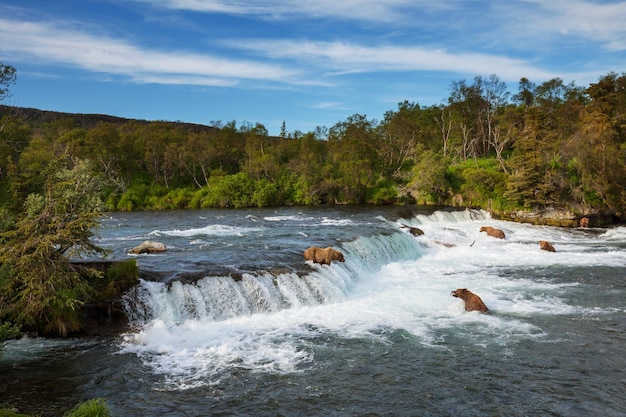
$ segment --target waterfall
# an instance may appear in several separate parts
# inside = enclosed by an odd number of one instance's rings
[[[207,276],[192,283],[173,281],[168,284],[145,280],[125,297],[125,309],[132,323],[141,324],[157,318],[168,323],[181,323],[189,320],[220,321],[235,317],[274,312],[290,308],[308,307],[342,301],[349,295],[356,284],[390,262],[417,258],[423,250],[418,240],[403,231],[358,238],[353,241],[343,243],[340,247],[346,258],[346,263],[335,262],[329,266],[311,264],[312,272],[299,275],[295,272],[274,274],[264,271],[242,274],[241,279],[235,279],[229,276]]]

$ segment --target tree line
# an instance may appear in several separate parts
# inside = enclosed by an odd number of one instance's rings
[[[514,95],[496,75],[452,82],[446,104],[425,106],[405,100],[378,121],[357,113],[329,128],[319,127],[310,132],[287,132],[284,123],[279,136],[270,136],[263,123],[212,122],[210,127],[160,121],[114,120],[98,121],[72,114],[41,123],[39,119],[20,117],[20,110],[4,107],[0,125],[0,172],[1,206],[18,211],[30,193],[39,191],[45,182],[46,167],[54,160],[86,160],[109,185],[101,190],[108,210],[124,210],[338,204],[388,204],[409,203],[462,205],[488,207],[497,213],[522,208],[561,207],[576,211],[602,211],[622,214],[626,201],[626,76],[610,73],[584,88],[556,78],[537,84],[522,78]]]

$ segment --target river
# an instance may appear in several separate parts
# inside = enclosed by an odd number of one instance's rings
[[[393,207],[335,207],[116,213],[107,214],[95,243],[111,250],[111,260],[135,257],[147,279],[125,297],[133,328],[119,336],[58,340],[27,338],[4,343],[0,357],[0,382],[5,382],[0,401],[18,406],[22,412],[58,417],[78,402],[95,397],[104,398],[115,416],[621,416],[626,415],[626,227],[575,229],[546,227],[495,220],[484,211]],[[302,251],[311,246],[332,246],[344,254],[346,262],[322,266],[304,261]],[[491,313],[466,312],[462,301],[449,295],[456,288],[467,288],[481,297]],[[169,251],[153,255],[127,255],[129,249],[147,239],[163,242]],[[503,229],[507,238],[498,240],[478,231],[483,224]],[[557,252],[540,251],[538,240],[551,241]],[[423,236],[413,236],[404,225],[423,230]]]

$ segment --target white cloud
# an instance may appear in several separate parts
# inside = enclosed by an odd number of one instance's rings
[[[302,61],[323,71],[339,74],[346,73],[387,71],[438,71],[489,75],[495,73],[504,80],[518,81],[522,76],[533,79],[548,79],[556,76],[547,71],[534,67],[523,60],[501,56],[468,52],[454,53],[441,49],[432,49],[415,46],[366,46],[342,42],[328,42],[277,40],[270,41],[240,40],[228,43],[233,47],[253,49],[257,54],[296,61]]]
[[[626,50],[626,1],[602,3],[579,0],[553,0],[549,1],[537,0],[523,0],[523,2],[537,4],[538,9],[528,21],[529,26],[542,32],[554,32],[567,36],[583,37],[602,43],[607,50],[618,51]]]
[[[243,15],[252,15],[264,18],[282,18],[294,16],[304,16],[322,18],[335,17],[343,19],[385,22],[399,22],[405,20],[406,14],[402,11],[409,8],[414,9],[421,7],[436,8],[436,9],[447,8],[444,2],[408,0],[309,0],[305,1],[299,0],[134,0],[150,3],[156,7],[162,7],[171,9],[210,13],[221,13]]]
[[[340,75],[372,72],[445,72],[465,76],[497,74],[502,80],[514,82],[524,77],[534,80],[547,80],[557,76],[567,79],[587,79],[588,74],[550,71],[535,65],[532,61],[503,54],[468,51],[468,44],[454,41],[444,48],[419,45],[406,38],[403,46],[400,42],[373,44],[355,36],[353,42],[281,39],[234,39],[221,43],[229,48],[229,56],[209,53],[148,48],[106,35],[97,35],[75,22],[38,22],[0,18],[0,52],[22,58],[26,62],[76,67],[93,72],[123,77],[139,83],[180,84],[224,87],[238,85],[242,80],[268,82],[273,86],[286,85],[331,86],[341,80]],[[418,3],[405,0],[382,2],[378,0],[319,0],[300,3],[296,0],[225,1],[221,0],[137,0],[167,7],[219,13],[248,14],[267,16],[282,16],[299,13],[312,15],[321,14],[360,17],[354,13],[362,9],[367,16],[378,15],[379,20],[393,17],[406,8],[416,11]],[[535,0],[519,0],[515,6],[536,4],[530,15],[534,17],[544,7],[544,23],[534,20],[525,24],[532,26],[540,33],[550,30],[564,32],[573,31],[574,26],[589,20],[580,32],[604,40],[615,48],[626,48],[619,35],[626,33],[626,29],[615,23],[615,16],[622,16],[626,2],[600,5],[579,0],[557,0],[549,4]],[[463,2],[454,1],[440,7],[430,2],[421,5],[426,8],[462,7]],[[436,39],[443,45],[451,40],[442,34]],[[595,17],[604,24],[595,22],[593,18],[585,19],[585,15]],[[492,28],[497,31],[505,21]],[[247,58],[233,58],[236,53]],[[477,32],[485,28],[477,26]],[[509,37],[518,35],[508,32]]]
[[[0,19],[0,38],[4,40],[0,45],[0,50],[5,54],[23,58],[43,64],[56,64],[73,66],[91,71],[126,76],[138,82],[155,82],[177,84],[189,82],[193,84],[222,86],[231,85],[242,79],[287,82],[297,74],[279,66],[261,62],[230,59],[201,54],[176,51],[172,52],[144,49],[126,42],[106,37],[100,37],[81,31],[62,29],[52,24]]]
[[[322,102],[316,103],[310,106],[311,108],[323,110],[346,110],[350,108],[345,104],[346,103],[331,101],[333,102],[330,101],[326,102]]]

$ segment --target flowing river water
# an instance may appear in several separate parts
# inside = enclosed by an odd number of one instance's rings
[[[575,229],[543,227],[491,219],[485,211],[388,207],[339,207],[184,211],[109,214],[97,234],[97,244],[112,250],[111,260],[135,256],[141,269],[150,277],[125,296],[133,328],[120,336],[58,340],[27,338],[4,343],[0,356],[0,402],[17,405],[22,412],[58,417],[81,400],[104,397],[114,416],[621,416],[626,415],[626,227]],[[331,246],[343,252],[346,262],[322,266],[305,262],[301,252],[310,246]],[[463,287],[481,296],[491,313],[465,312],[463,302],[449,293]],[[154,255],[127,255],[129,249],[147,239],[165,242],[168,252]],[[484,224],[502,229],[507,237],[501,241],[478,231]],[[557,250],[553,253],[539,250],[538,240],[549,240]],[[404,226],[418,227],[424,235],[412,236]]]

